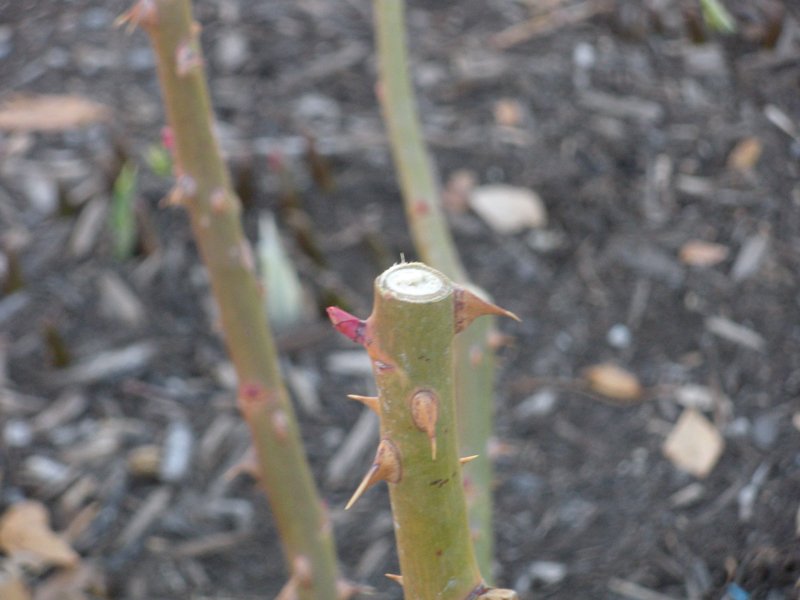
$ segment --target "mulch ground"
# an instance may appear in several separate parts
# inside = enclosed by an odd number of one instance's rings
[[[511,235],[496,232],[473,212],[457,205],[448,218],[472,278],[524,322],[499,324],[510,341],[501,351],[496,403],[496,582],[518,589],[522,598],[797,599],[800,569],[800,177],[800,11],[791,1],[726,1],[738,25],[734,34],[709,32],[692,0],[467,1],[411,2],[408,15],[417,88],[428,140],[444,182],[502,183],[535,190],[546,206],[547,226]],[[236,599],[273,598],[284,583],[284,568],[268,508],[250,478],[230,474],[248,448],[247,432],[235,409],[230,366],[217,336],[208,287],[183,212],[159,207],[170,182],[149,171],[143,156],[159,139],[163,122],[153,59],[142,31],[128,35],[111,26],[124,1],[0,3],[0,80],[4,100],[16,93],[78,95],[112,107],[113,121],[55,133],[0,133],[0,211],[3,294],[0,298],[0,514],[22,499],[41,501],[81,558],[79,569],[26,571],[35,598]],[[219,133],[246,205],[244,218],[253,240],[259,213],[274,210],[314,307],[314,319],[278,336],[311,463],[332,515],[344,573],[387,598],[401,598],[400,589],[382,574],[397,571],[388,498],[378,487],[346,514],[343,506],[372,456],[377,439],[375,421],[344,395],[369,392],[370,378],[362,356],[325,326],[320,309],[333,300],[364,316],[369,311],[372,279],[401,254],[414,258],[376,101],[370,5],[359,0],[246,2],[197,2]],[[687,409],[701,415],[725,443],[721,456],[705,478],[690,475],[662,452],[665,441]],[[111,186],[122,159],[139,163],[138,210],[142,227],[134,257],[115,260],[108,222]],[[586,368],[610,362],[626,370],[644,390],[635,401],[601,396],[586,383]],[[325,191],[308,159],[310,138],[334,185]],[[285,219],[285,200],[291,191],[308,220]],[[0,557],[0,569],[14,570],[14,557]]]

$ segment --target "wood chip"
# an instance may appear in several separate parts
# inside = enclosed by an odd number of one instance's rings
[[[88,254],[94,246],[104,226],[108,205],[108,201],[106,198],[98,197],[87,203],[81,211],[77,219],[68,243],[69,250],[72,255],[77,258],[81,258]]]
[[[371,449],[376,443],[379,425],[377,416],[370,409],[364,408],[358,420],[349,433],[347,437],[330,461],[326,471],[326,480],[328,485],[334,488],[338,488],[356,481],[362,475],[358,467],[363,457],[367,456]]]
[[[142,504],[130,520],[125,528],[117,539],[117,547],[121,549],[126,547],[138,541],[156,520],[161,517],[171,501],[173,493],[168,487],[164,486],[153,491]]]
[[[562,7],[558,7],[543,14],[538,15],[528,20],[517,23],[493,35],[490,42],[498,49],[506,49],[527,41],[537,36],[553,32],[565,27],[577,24],[600,14],[614,10],[615,4],[608,0],[586,0],[586,1]]]
[[[596,91],[587,91],[580,94],[579,101],[585,108],[613,117],[630,119],[645,124],[653,124],[661,120],[664,114],[664,108],[658,103],[640,98],[628,96],[618,96]]]
[[[678,388],[675,393],[675,398],[678,403],[686,408],[693,408],[702,412],[708,412],[712,410],[714,406],[714,394],[712,390],[706,386],[692,384],[688,384]]]
[[[32,422],[32,428],[34,432],[47,433],[69,422],[78,417],[86,410],[88,403],[87,397],[84,393],[73,390],[69,390],[58,396],[59,397],[46,408],[38,413]]]
[[[724,440],[721,435],[711,422],[695,409],[685,409],[665,441],[662,448],[664,455],[677,467],[699,478],[705,478],[715,466],[724,449]]]
[[[98,283],[100,298],[100,309],[104,316],[132,327],[139,325],[144,321],[145,309],[140,299],[126,283],[117,275],[110,271],[105,271],[100,277]]]
[[[89,561],[82,561],[80,565],[76,568],[62,571],[54,574],[41,584],[37,586],[35,600],[89,600],[99,597],[107,597],[106,586],[102,572],[99,566]]]
[[[749,137],[743,139],[736,144],[728,156],[727,161],[727,167],[740,172],[747,172],[753,169],[759,161],[763,150],[763,146],[760,140],[755,137]]]
[[[514,99],[502,98],[495,102],[493,108],[493,115],[496,124],[505,127],[518,127],[522,122],[524,114],[524,110],[520,102]]]
[[[731,278],[737,282],[745,280],[751,277],[757,273],[763,264],[768,252],[769,244],[769,239],[767,235],[759,233],[751,236],[745,241],[741,248],[731,269]]]
[[[44,505],[37,501],[24,501],[10,506],[0,519],[0,547],[8,554],[23,558],[32,559],[34,565],[45,566],[75,566],[81,558],[62,538],[50,529],[48,512]]]
[[[306,415],[320,415],[323,410],[317,387],[318,378],[312,370],[290,364],[284,364],[287,383],[291,391],[293,396]]]
[[[442,200],[445,210],[454,214],[463,214],[468,208],[469,197],[477,183],[477,177],[474,172],[466,169],[460,169],[453,172],[448,179],[442,191]]]
[[[145,367],[156,356],[156,345],[152,342],[141,342],[119,349],[102,352],[74,366],[54,374],[51,381],[54,385],[79,384],[90,383],[137,371]]]
[[[683,245],[679,252],[679,259],[685,264],[696,267],[712,267],[724,261],[729,256],[729,248],[721,244],[707,242],[700,240],[690,240]]]
[[[211,555],[229,551],[252,537],[252,532],[235,531],[233,532],[227,532],[215,533],[191,539],[180,543],[171,548],[170,554],[174,556],[187,558],[190,557],[198,557]]]
[[[685,507],[695,503],[702,498],[705,493],[705,486],[698,482],[693,482],[673,494],[668,498],[668,502],[672,507],[677,508]]]
[[[479,186],[473,190],[469,198],[469,205],[492,229],[501,234],[515,234],[530,228],[543,227],[547,224],[547,214],[544,204],[538,194],[529,189],[501,184]]]
[[[607,363],[591,366],[584,370],[583,376],[590,389],[595,392],[614,399],[630,401],[640,398],[643,390],[636,376],[616,365]]]
[[[616,594],[635,600],[678,600],[672,596],[665,595],[630,581],[617,578],[611,578],[608,583],[608,589]]]
[[[736,323],[726,318],[717,316],[713,316],[705,318],[705,328],[710,332],[724,339],[742,346],[758,351],[764,351],[766,344],[766,340],[758,333],[750,328]]]
[[[59,132],[105,121],[112,115],[110,109],[106,106],[76,95],[44,95],[40,96],[15,96],[0,106],[0,130],[18,132],[24,131]]]

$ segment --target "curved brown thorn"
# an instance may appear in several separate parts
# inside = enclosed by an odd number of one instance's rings
[[[488,315],[504,316],[515,320],[520,321],[519,317],[512,312],[504,309],[489,302],[484,300],[474,293],[465,288],[459,286],[455,286],[455,330],[457,334],[467,328],[477,317]]]
[[[438,399],[435,393],[429,390],[420,390],[413,395],[411,402],[411,407],[412,419],[417,428],[426,433],[430,441],[431,447],[432,460],[436,460],[437,447],[436,440],[436,425],[438,418]]]

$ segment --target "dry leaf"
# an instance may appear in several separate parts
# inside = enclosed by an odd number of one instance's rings
[[[52,531],[49,526],[49,516],[44,505],[36,501],[25,501],[13,505],[7,509],[0,520],[0,548],[8,554],[16,554],[32,556],[37,562],[57,566],[75,566],[79,560],[78,554],[59,536]]]
[[[727,166],[732,169],[742,172],[750,171],[757,163],[762,153],[762,144],[758,138],[754,137],[749,137],[743,139],[737,143],[730,153],[727,160]]]
[[[540,197],[530,189],[500,184],[478,186],[472,192],[469,199],[470,207],[495,231],[502,234],[515,234],[528,228],[545,227],[547,220],[546,209]]]
[[[110,108],[79,96],[69,95],[44,95],[42,96],[15,96],[0,106],[0,130],[20,132],[25,131],[42,131],[57,132],[84,126],[106,120],[110,117]]]
[[[699,478],[705,478],[715,466],[724,449],[724,439],[711,422],[695,409],[688,408],[684,410],[682,414],[665,441],[662,448],[664,455],[677,467]]]
[[[30,600],[31,596],[29,590],[20,578],[12,574],[0,572],[0,598],[3,600]]]
[[[679,258],[685,264],[698,267],[711,267],[725,260],[729,254],[729,248],[721,244],[714,243],[697,240],[692,240],[685,243],[681,248],[679,252]]]
[[[628,401],[638,399],[642,393],[642,387],[635,375],[613,364],[599,364],[587,368],[584,372],[584,377],[590,388],[595,392],[611,398]]]

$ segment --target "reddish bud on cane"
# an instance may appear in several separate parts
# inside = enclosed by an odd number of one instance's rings
[[[327,307],[327,313],[329,318],[333,325],[342,335],[355,342],[364,345],[365,343],[366,322],[337,307]]]

